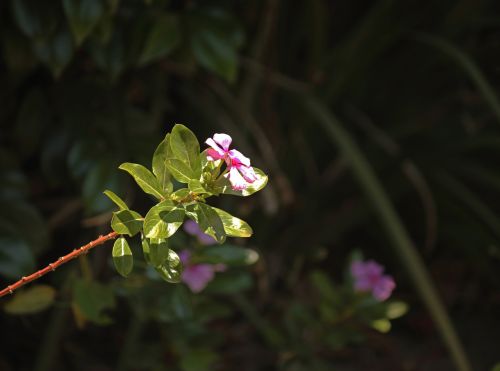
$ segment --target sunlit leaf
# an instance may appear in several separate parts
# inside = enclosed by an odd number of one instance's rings
[[[166,143],[166,152],[167,150],[166,159],[166,165],[168,169],[174,178],[178,181],[182,183],[187,183],[191,180],[199,177],[187,163],[177,158],[172,148],[171,143],[171,137],[168,133],[165,139]]]
[[[119,237],[114,243],[112,252],[113,262],[116,269],[119,274],[125,277],[129,275],[133,268],[133,257],[132,252],[127,241],[124,237]]]
[[[144,220],[144,233],[147,238],[167,238],[173,235],[182,224],[185,216],[185,210],[181,207],[175,206],[169,199],[151,208]]]
[[[253,234],[253,230],[246,222],[241,219],[237,218],[222,210],[214,207],[212,208],[219,216],[223,224],[226,235],[232,237],[249,237]]]
[[[188,183],[189,190],[194,193],[199,194],[209,193],[203,186],[203,185],[200,180],[195,179],[191,179]]]
[[[109,190],[107,190],[103,192],[103,193],[121,209],[119,210],[127,210],[129,209],[125,202],[118,196],[113,192]]]
[[[197,203],[194,205],[192,205],[187,208],[188,212],[187,215],[199,224],[201,230],[205,233],[213,237],[217,242],[222,243],[225,241],[226,237],[224,226],[220,217],[216,211],[210,206],[203,203]]]
[[[141,236],[141,245],[143,252],[144,260],[149,264],[151,263],[150,254],[150,244],[149,239],[148,239],[143,236]]]
[[[122,210],[117,212],[113,213],[111,224],[112,229],[119,234],[126,234],[130,236],[134,236],[136,234],[142,229],[143,225],[144,218],[138,213],[134,211],[130,210]]]
[[[149,260],[153,266],[159,266],[165,263],[169,258],[170,250],[168,246],[168,239],[161,239],[151,238],[149,241]]]
[[[190,190],[186,188],[183,188],[179,189],[171,194],[171,199],[175,201],[179,202],[186,199],[189,195],[190,194]]]
[[[159,266],[155,267],[156,270],[165,281],[172,283],[176,283],[180,282],[182,274],[183,267],[177,254],[173,250],[169,249],[168,256],[167,260]]]
[[[170,137],[170,147],[174,156],[179,160],[187,165],[196,178],[201,175],[201,169],[200,148],[198,140],[192,131],[185,126],[177,123],[173,128]]]
[[[160,200],[164,199],[164,194],[160,185],[157,178],[146,168],[140,164],[128,163],[124,163],[119,166],[119,169],[123,170],[129,173],[134,179],[142,190]]]
[[[154,153],[152,163],[152,167],[153,173],[156,177],[163,192],[168,194],[172,192],[173,186],[170,177],[170,173],[167,167],[166,160],[167,162],[167,148],[169,141],[168,137],[169,135],[168,133],[167,136],[158,146]]]

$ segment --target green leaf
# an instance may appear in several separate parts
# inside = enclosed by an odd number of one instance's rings
[[[42,37],[45,35],[52,33],[57,25],[57,20],[55,18],[57,10],[55,2],[54,4],[43,3],[36,0],[19,0],[11,2],[14,18],[18,26],[25,35],[32,39]]]
[[[107,190],[103,192],[103,193],[121,209],[119,210],[127,210],[129,209],[126,203],[118,196],[113,192],[109,190]]]
[[[82,195],[86,211],[89,213],[105,212],[112,208],[112,204],[106,196],[102,192],[102,190],[108,188],[119,189],[123,187],[120,180],[120,174],[115,171],[116,164],[110,160],[102,157],[100,160],[94,160],[88,165],[92,167],[86,172],[82,187]],[[83,160],[80,165],[84,164]]]
[[[124,163],[118,167],[120,169],[126,171],[132,176],[142,190],[147,193],[155,197],[159,200],[164,200],[164,194],[160,185],[157,179],[148,169],[143,166],[139,164],[129,163]]]
[[[129,275],[133,268],[133,257],[132,252],[127,241],[124,237],[120,237],[114,242],[112,253],[114,265],[118,273],[126,278]]]
[[[195,371],[210,370],[215,368],[215,364],[219,357],[215,352],[207,348],[200,348],[198,349],[191,349],[183,355],[180,362],[180,366],[182,371]]]
[[[396,319],[402,316],[408,312],[409,308],[408,304],[404,302],[400,301],[392,301],[387,304],[386,315],[388,319]]]
[[[24,98],[18,114],[13,133],[17,144],[23,150],[23,154],[28,155],[33,154],[39,147],[45,128],[49,125],[52,119],[52,113],[49,107],[49,103],[47,99],[47,95],[39,88],[33,88]],[[26,135],[26,133],[30,133],[30,135]]]
[[[163,141],[159,144],[153,155],[152,166],[153,173],[156,177],[163,192],[170,194],[173,190],[173,185],[170,178],[170,174],[166,164],[167,158],[167,147],[169,143],[168,133]]]
[[[15,315],[21,315],[37,313],[46,309],[53,304],[56,292],[55,289],[47,285],[35,285],[37,286],[32,286],[16,293],[14,297],[10,301],[5,304],[4,308],[5,312]]]
[[[169,143],[173,154],[176,158],[186,164],[195,176],[197,179],[201,174],[201,169],[200,148],[198,140],[192,131],[185,126],[177,123],[172,130]]]
[[[241,271],[237,272],[228,272],[215,276],[214,280],[210,282],[207,286],[205,290],[206,293],[231,294],[237,293],[251,288],[253,283],[251,275],[248,272]]]
[[[111,287],[99,283],[94,281],[77,280],[73,287],[73,303],[85,318],[99,325],[105,325],[111,323],[112,321],[110,317],[103,312],[107,309],[112,309],[115,305],[115,298]]]
[[[219,243],[223,243],[226,239],[226,235],[222,221],[220,217],[216,211],[210,206],[203,203],[197,203],[188,208],[189,211],[188,216],[199,224],[201,230],[205,233],[211,236]]]
[[[73,55],[74,49],[73,43],[70,32],[65,27],[61,27],[58,31],[46,39],[36,39],[34,45],[34,51],[39,60],[40,60],[51,69],[52,74],[55,78],[59,78],[65,68],[71,60]]]
[[[134,236],[136,234],[142,229],[143,225],[144,218],[138,213],[134,211],[130,210],[122,210],[117,212],[113,213],[111,224],[112,229],[119,234],[126,234],[130,236]]]
[[[181,279],[183,267],[179,257],[178,257],[177,253],[170,249],[169,249],[168,253],[168,257],[165,263],[159,266],[155,267],[156,270],[165,281],[172,283],[179,283]]]
[[[181,207],[175,206],[169,199],[151,208],[147,214],[144,221],[144,232],[146,237],[151,238],[167,238],[173,235],[182,224],[185,216],[185,210]]]
[[[156,18],[147,37],[142,53],[139,60],[139,64],[143,65],[165,56],[175,48],[180,43],[180,28],[177,16],[167,14],[162,14]]]
[[[214,186],[214,190],[219,193],[234,195],[239,196],[249,196],[264,188],[268,182],[268,178],[261,169],[253,167],[257,177],[257,180],[250,184],[249,183],[247,188],[243,190],[233,190],[229,181],[226,177],[220,177],[217,181]]]
[[[225,244],[221,246],[216,245],[214,246],[207,246],[203,248],[200,256],[193,257],[193,263],[207,263],[216,264],[221,263],[232,266],[250,265],[255,263],[259,258],[259,254],[254,250],[238,246],[234,246]]]
[[[190,193],[189,189],[185,188],[183,188],[179,189],[171,194],[171,199],[174,201],[180,202],[182,200],[186,199],[186,197],[188,197]]]
[[[188,19],[188,26],[190,29],[190,44],[193,54],[198,62],[204,67],[231,82],[235,80],[237,69],[237,50],[242,43],[243,39],[241,28],[233,18],[228,13],[220,12],[193,12]]]
[[[150,253],[150,244],[149,239],[145,238],[142,234],[141,238],[141,242],[144,258],[146,262],[146,263],[151,264]]]
[[[190,179],[197,178],[195,174],[191,168],[184,162],[178,159],[174,153],[171,146],[171,135],[168,133],[165,139],[166,143],[166,165],[168,169],[174,178],[178,181],[182,183],[188,183]]]
[[[189,190],[194,193],[200,194],[209,193],[203,186],[203,185],[200,180],[194,179],[190,179],[188,183]]]
[[[389,320],[385,319],[379,319],[371,322],[370,326],[376,330],[382,333],[387,333],[389,332],[391,328],[391,324]]]
[[[231,215],[223,210],[213,207],[211,208],[218,214],[222,221],[226,235],[232,237],[250,237],[253,233],[252,228],[244,221]]]
[[[104,13],[104,5],[102,0],[63,0],[64,10],[77,45],[81,45],[84,40],[92,31],[99,22]]]
[[[227,43],[224,37],[221,37],[209,30],[205,31],[200,30],[191,36],[191,49],[198,62],[204,67],[222,77],[228,82],[232,82],[236,79],[237,65],[237,57],[236,50]]]
[[[168,247],[168,239],[160,239],[152,238],[149,242],[149,259],[152,265],[157,267],[165,263],[169,257],[170,250]]]
[[[14,237],[27,242],[26,247],[36,253],[40,253],[47,247],[49,240],[48,227],[45,220],[35,206],[21,199],[9,198],[3,198],[2,193],[5,197],[9,194],[3,189],[0,193],[0,236],[4,238]]]
[[[13,279],[25,275],[32,273],[35,268],[35,259],[32,251],[27,241],[17,237],[2,237],[0,239],[0,274]]]

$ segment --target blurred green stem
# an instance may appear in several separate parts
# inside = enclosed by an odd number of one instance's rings
[[[254,326],[263,338],[269,345],[273,347],[278,348],[284,344],[284,340],[281,334],[274,329],[265,319],[260,316],[258,312],[254,307],[252,303],[242,294],[235,294],[233,297],[233,301],[239,309],[247,318]]]
[[[126,332],[125,337],[124,343],[119,354],[116,369],[118,371],[125,371],[129,369],[130,364],[130,360],[133,354],[142,329],[144,324],[144,323],[140,315],[135,314],[130,317],[130,322]]]
[[[34,365],[33,370],[38,371],[47,371],[55,369],[54,362],[60,349],[60,341],[65,328],[65,324],[69,313],[69,307],[66,303],[70,298],[70,292],[75,276],[75,268],[71,267],[69,272],[66,277],[64,286],[61,290],[61,297],[58,304],[53,308],[50,319],[46,327],[45,333],[40,345]]]
[[[408,271],[419,293],[426,305],[450,352],[452,358],[458,370],[463,371],[470,371],[471,367],[461,343],[455,330],[422,259],[418,253],[382,186],[366,158],[340,122],[326,107],[313,97],[304,97],[306,109],[316,118],[349,163],[354,174],[367,197],[373,203],[374,209],[378,216],[403,264],[404,268]]]
[[[449,42],[444,39],[425,34],[417,34],[416,40],[431,46],[446,54],[454,60],[468,75],[491,108],[494,114],[500,123],[500,103],[493,89],[477,65],[469,56]]]

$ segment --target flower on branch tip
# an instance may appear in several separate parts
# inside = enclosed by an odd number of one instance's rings
[[[206,287],[209,282],[213,280],[216,272],[224,271],[227,267],[223,264],[193,264],[190,262],[191,258],[191,254],[189,250],[183,250],[178,253],[180,259],[184,266],[181,278],[181,281],[187,285],[193,293],[199,293]]]
[[[389,298],[396,285],[392,276],[383,274],[384,270],[383,266],[372,260],[366,261],[353,261],[350,267],[350,272],[354,280],[354,287],[355,291],[366,292],[370,292],[376,300],[383,301]]]
[[[202,245],[211,245],[216,243],[217,242],[214,238],[207,234],[202,231],[199,226],[195,221],[191,220],[186,220],[186,221],[183,225],[184,230],[189,234],[195,236]]]
[[[248,184],[256,181],[257,177],[253,167],[250,166],[250,159],[246,157],[240,152],[234,149],[229,149],[233,139],[227,134],[219,133],[221,134],[214,134],[213,138],[209,138],[204,142],[211,147],[207,152],[207,160],[211,161],[224,160],[226,163],[228,171],[224,176],[229,179],[231,185],[234,190],[242,190],[247,188]]]

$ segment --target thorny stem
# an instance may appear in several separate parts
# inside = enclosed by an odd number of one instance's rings
[[[18,281],[0,291],[0,298],[10,293],[11,294],[17,289],[32,281],[33,281],[54,270],[63,264],[84,254],[94,247],[102,244],[110,240],[114,239],[119,235],[115,232],[111,232],[94,240],[83,246],[74,250],[70,253],[66,255],[59,258],[55,262],[51,263],[44,268],[28,276],[23,277]]]

